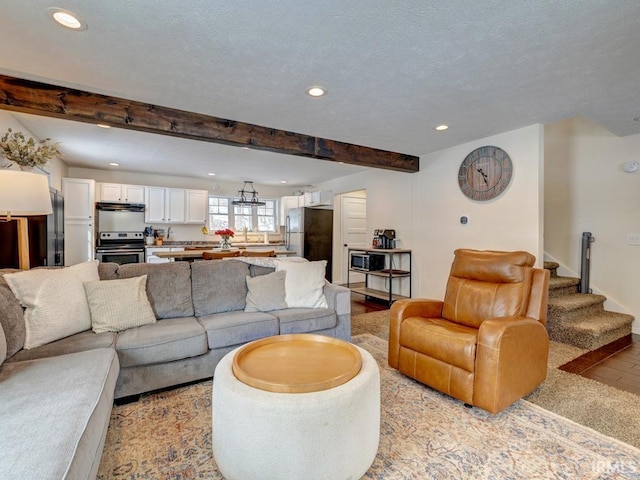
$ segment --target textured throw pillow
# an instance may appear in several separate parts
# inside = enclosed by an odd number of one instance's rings
[[[0,365],[3,363],[7,356],[7,346],[4,333],[2,327],[1,323],[0,325]]]
[[[99,280],[98,269],[98,261],[91,261],[59,269],[36,269],[4,275],[4,278],[14,294],[26,309],[24,313],[25,329],[25,339],[24,348],[29,349],[87,330],[91,329],[91,319],[83,284],[87,281]]]
[[[91,323],[94,333],[116,332],[143,325],[155,323],[156,319],[146,293],[147,275],[125,279],[94,281],[86,282],[84,286],[91,315]]]
[[[278,261],[276,264],[276,272],[282,271],[286,271],[285,285],[286,297],[286,303],[289,308],[299,307],[316,308],[327,308],[327,303],[323,291],[325,281],[326,261],[303,262],[299,262]]]
[[[261,311],[265,312],[287,308],[287,304],[285,298],[285,283],[286,271],[279,271],[268,274],[255,277],[246,276],[246,282],[248,290],[246,301],[245,312],[252,312]]]

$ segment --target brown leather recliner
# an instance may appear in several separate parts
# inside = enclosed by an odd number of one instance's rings
[[[395,301],[391,309],[388,361],[390,366],[422,383],[471,405],[476,406],[495,414],[532,391],[546,378],[549,341],[545,326],[548,297],[549,270],[533,268],[535,257],[527,252],[502,252],[459,249],[455,253],[444,301],[424,299],[407,299]]]

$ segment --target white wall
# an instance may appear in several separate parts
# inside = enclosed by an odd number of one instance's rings
[[[61,191],[61,178],[67,175],[67,167],[65,163],[56,157],[51,159],[42,169],[49,174],[49,186]],[[0,137],[4,135],[10,127],[13,132],[22,132],[27,138],[32,137],[35,139],[41,140],[32,133],[26,128],[8,111],[0,111]],[[4,157],[0,157],[0,166],[8,162]],[[10,169],[19,169],[14,164]],[[55,143],[55,138],[50,140]]]
[[[585,119],[577,118],[545,126],[545,138],[550,139],[545,144],[546,181],[545,194],[547,202],[545,213],[545,251],[569,271],[579,276],[582,232],[591,232],[596,239],[591,248],[591,266],[590,285],[594,290],[607,296],[609,300],[605,305],[607,309],[625,311],[640,318],[640,297],[637,292],[640,281],[640,245],[626,245],[626,236],[630,233],[640,234],[640,172],[630,174],[623,171],[623,164],[628,161],[640,161],[640,135],[618,137]],[[635,333],[640,333],[640,326],[637,319],[633,326]]]
[[[543,182],[543,126],[534,125],[472,142],[420,157],[421,171],[414,174],[399,173],[374,169],[322,184],[320,188],[333,190],[334,194],[361,189],[367,190],[367,222],[370,235],[377,228],[395,228],[402,248],[412,249],[413,297],[442,298],[455,248],[468,248],[504,250],[526,250],[535,255],[541,267],[543,259],[542,226]],[[457,175],[459,167],[466,155],[476,148],[485,145],[495,145],[505,150],[511,157],[514,169],[512,182],[505,192],[496,199],[485,202],[475,202],[463,195],[458,185]],[[464,214],[470,218],[468,225],[461,225],[459,219]]]

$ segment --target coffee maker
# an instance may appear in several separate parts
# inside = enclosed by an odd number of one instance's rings
[[[381,249],[394,249],[396,246],[396,233],[394,229],[374,229],[373,247]]]

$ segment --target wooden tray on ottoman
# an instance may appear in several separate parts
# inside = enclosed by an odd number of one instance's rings
[[[306,393],[326,390],[346,383],[360,372],[362,364],[361,354],[354,345],[336,338],[312,334],[289,334],[269,337],[252,342],[241,348],[234,356],[232,367],[233,373],[238,380],[255,388],[272,392],[285,393]]]

